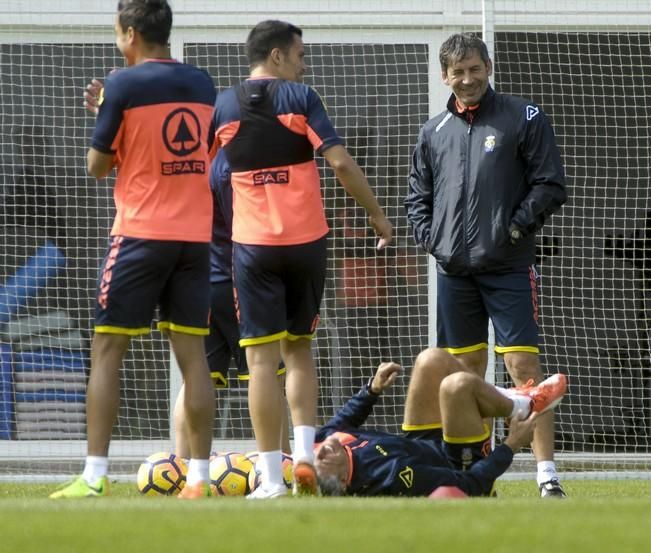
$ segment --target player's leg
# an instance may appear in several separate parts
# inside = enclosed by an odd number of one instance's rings
[[[250,373],[249,386],[249,409],[255,431],[257,447],[259,452],[273,451],[280,450],[281,407],[283,400],[281,391],[278,385],[276,372],[280,359],[280,346],[278,341],[246,346],[246,355]]]
[[[174,265],[159,299],[161,320],[157,328],[166,332],[184,380],[183,401],[190,453],[186,487],[179,496],[184,499],[209,495],[209,480],[208,467],[212,438],[212,429],[215,406],[215,398],[205,353],[204,338],[209,334],[208,317],[210,306],[209,257],[209,245],[202,243],[169,242],[167,256],[171,258],[174,248],[177,252]]]
[[[212,440],[212,431],[215,406],[215,397],[206,360],[203,337],[170,330],[167,333],[172,348],[179,365],[184,382],[177,401],[182,401],[183,425],[186,433],[181,439],[181,447],[185,446],[182,440],[186,440],[190,458],[185,488],[178,497],[185,499],[193,499],[210,495],[209,486],[209,458]]]
[[[218,390],[228,388],[228,374],[231,358],[235,359],[239,372],[242,365],[246,368],[245,373],[248,377],[244,351],[239,347],[239,334],[238,323],[235,311],[232,284],[232,280],[211,282],[211,301],[209,321],[209,333],[204,342],[207,362],[214,388]],[[174,408],[175,446],[176,454],[185,459],[190,459],[190,449],[184,404],[184,385],[180,388]]]
[[[554,414],[552,410],[538,417],[533,436],[532,446],[537,465],[537,481],[542,497],[565,497],[565,493],[560,484],[554,460],[554,449],[555,429]],[[543,380],[543,376],[538,355],[526,352],[514,352],[504,353],[505,365],[515,384],[519,386],[524,384],[531,380],[537,385]]]
[[[445,434],[457,439],[473,437],[485,433],[484,417],[506,417],[511,416],[514,404],[513,400],[503,394],[494,386],[487,383],[476,375],[470,372],[457,372],[443,379],[441,383],[439,396],[443,426]]]
[[[202,459],[208,459],[212,440],[212,422],[214,415],[214,391],[205,356],[203,337],[169,330],[168,336],[183,376],[184,383],[179,396],[183,402],[183,410],[191,458]]]
[[[434,347],[423,350],[416,358],[410,377],[406,399],[402,429],[407,432],[411,432],[425,430],[440,429],[442,425],[438,391],[443,380],[447,376],[455,372],[464,370],[464,366],[452,354],[441,348]]]
[[[278,383],[276,374],[280,360],[280,346],[278,341],[267,343],[246,345],[246,356],[250,375],[248,387],[249,410],[259,456],[257,465],[261,474],[261,485],[248,498],[261,499],[279,497],[287,494],[282,475],[282,457],[280,437],[280,430],[282,426],[284,398]]]
[[[91,367],[88,384],[86,400],[87,422],[88,456],[108,457],[109,444],[114,424],[117,420],[120,396],[120,369],[131,338],[126,335],[96,333],[93,338],[91,349]]]
[[[187,417],[185,413],[184,403],[185,391],[185,385],[182,384],[174,404],[173,411],[173,421],[175,432],[175,439],[174,450],[176,455],[186,460],[190,460],[190,454],[189,431],[186,423]]]
[[[82,476],[70,485],[52,494],[51,498],[59,498],[104,495],[105,489],[102,483],[107,482],[109,442],[119,409],[120,383],[119,371],[131,337],[148,333],[159,292],[163,286],[168,272],[164,266],[157,265],[158,257],[152,257],[148,241],[115,236],[111,239],[99,273],[95,309],[95,331],[91,347],[91,367],[86,398],[87,420],[88,452]]]
[[[486,304],[495,328],[496,338],[496,353],[504,355],[505,366],[515,384],[519,386],[531,380],[537,385],[544,379],[539,360],[538,335],[538,316],[539,312],[538,293],[538,276],[535,266],[520,271],[499,275],[487,275],[482,283],[482,288]],[[551,412],[541,416],[537,422],[532,445],[538,466],[537,481],[542,495],[561,497],[565,495],[559,483],[554,462],[554,418]],[[550,486],[544,486],[550,481]]]
[[[478,460],[490,453],[490,444],[491,430],[484,418],[497,415],[506,416],[512,411],[512,401],[502,395],[493,387],[485,383],[482,378],[471,372],[462,371],[447,376],[441,383],[439,397],[443,427],[444,448],[452,465],[457,469],[466,470]]]
[[[284,496],[287,492],[282,475],[282,456],[280,440],[283,395],[278,385],[277,373],[281,358],[280,351],[280,340],[287,335],[287,321],[285,299],[285,286],[281,277],[283,262],[283,251],[289,249],[264,246],[253,246],[233,243],[233,274],[240,321],[240,346],[244,347],[249,374],[248,385],[249,411],[259,454],[257,466],[261,474],[261,485],[248,497],[253,500]]]
[[[291,448],[289,433],[289,416],[288,405],[286,395],[286,369],[283,363],[282,368],[278,370],[277,377],[277,382],[282,394],[281,405],[281,414],[282,412],[280,439],[281,450],[286,453],[291,454],[292,449]]]
[[[292,419],[294,435],[293,459],[294,463],[294,495],[312,495],[318,492],[316,473],[314,467],[314,444],[317,407],[318,383],[316,367],[313,356],[311,342],[318,324],[320,305],[325,284],[327,253],[326,237],[314,242],[293,247],[288,256],[284,279],[287,293],[286,302],[287,307],[288,335],[281,343],[283,359],[287,369],[286,383],[287,397]]]
[[[287,368],[286,383],[287,401],[290,409],[295,435],[295,445],[293,455],[296,460],[312,462],[313,458],[313,436],[312,443],[304,443],[296,433],[296,429],[302,426],[315,427],[316,421],[316,412],[318,389],[317,374],[311,348],[311,339],[302,338],[295,340],[286,340],[281,341],[282,355]]]

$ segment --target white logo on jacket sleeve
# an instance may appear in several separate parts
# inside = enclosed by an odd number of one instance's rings
[[[452,116],[451,112],[450,114],[449,112],[442,121],[436,126],[435,131],[437,134],[439,131],[446,123]]]
[[[535,106],[529,104],[526,108],[526,117],[527,121],[531,120],[539,114],[539,108]]]

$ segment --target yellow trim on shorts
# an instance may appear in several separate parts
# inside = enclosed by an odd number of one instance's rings
[[[491,436],[491,431],[487,424],[483,423],[484,433],[478,436],[458,437],[451,437],[444,433],[443,438],[445,442],[453,444],[466,444],[470,443],[483,442]]]
[[[288,334],[286,330],[285,330],[278,333],[261,337],[247,338],[240,339],[239,342],[240,347],[244,347],[248,346],[265,344],[281,340],[281,339],[286,338]]]
[[[414,431],[427,430],[442,429],[442,423],[418,424],[420,425],[408,425],[403,423],[401,427],[402,431]]]
[[[210,332],[208,328],[193,327],[181,325],[171,322],[166,321],[162,321],[157,323],[158,330],[168,330],[176,332],[190,335],[201,336],[207,336]]]
[[[499,346],[495,346],[495,353],[502,354],[512,352],[526,352],[530,353],[539,354],[539,348],[534,346],[509,346],[505,347]]]
[[[487,343],[480,343],[474,345],[458,348],[444,348],[446,351],[453,355],[463,354],[466,353],[478,351],[489,348]]]
[[[215,371],[210,373],[215,389],[219,389],[228,388],[228,381],[223,374],[219,371]]]
[[[147,334],[151,332],[151,327],[132,328],[128,328],[106,325],[99,325],[94,327],[95,333],[104,334],[113,334],[120,335],[135,336]]]

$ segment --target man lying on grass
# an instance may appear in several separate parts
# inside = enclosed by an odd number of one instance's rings
[[[469,496],[486,496],[491,494],[495,480],[508,469],[516,452],[530,443],[537,415],[553,408],[560,402],[567,389],[566,376],[557,373],[536,386],[531,384],[505,390],[489,384],[465,369],[453,356],[443,349],[430,348],[419,355],[414,366],[408,390],[403,425],[404,435],[398,435],[361,427],[370,414],[381,393],[390,387],[402,369],[396,363],[382,363],[369,383],[350,399],[328,423],[316,432],[315,464],[322,495],[393,496],[427,496],[441,486],[454,486]],[[492,417],[510,418],[508,437],[491,452],[490,430],[483,420]]]

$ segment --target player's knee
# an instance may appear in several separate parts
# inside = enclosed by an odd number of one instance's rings
[[[414,364],[414,371],[420,371],[432,373],[437,372],[443,376],[455,371],[456,361],[452,355],[446,351],[440,348],[427,348],[419,353]]]
[[[449,398],[451,398],[465,394],[471,388],[478,377],[477,377],[471,373],[465,372],[456,372],[445,377],[441,383],[440,388],[440,395]]]

